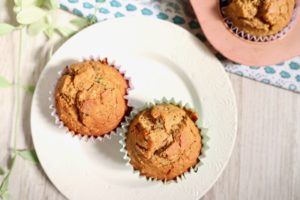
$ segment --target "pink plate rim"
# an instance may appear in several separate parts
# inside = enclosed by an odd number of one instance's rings
[[[231,60],[238,63],[251,66],[266,66],[280,63],[296,56],[300,55],[300,14],[296,17],[296,22],[288,33],[282,38],[274,41],[261,43],[248,41],[242,39],[233,34],[226,26],[221,15],[219,4],[219,0],[191,0],[191,3],[203,31],[208,40],[213,46],[218,51],[226,57]],[[297,0],[297,4],[300,5],[300,0]]]

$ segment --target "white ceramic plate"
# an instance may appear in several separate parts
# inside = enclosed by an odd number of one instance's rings
[[[31,119],[32,134],[35,148],[42,166],[52,183],[69,199],[128,199],[133,200],[174,199],[200,199],[215,182],[228,162],[235,142],[237,123],[237,110],[233,91],[229,80],[221,64],[198,39],[183,29],[168,22],[146,18],[123,18],[99,23],[80,32],[65,43],[54,55],[41,74],[32,102]],[[55,125],[54,120],[50,113],[48,97],[57,76],[57,72],[67,65],[90,55],[98,55],[117,61],[131,78],[135,89],[130,93],[129,104],[140,105],[144,102],[165,97],[169,98],[173,97],[177,100],[189,103],[200,112],[203,127],[207,128],[210,139],[208,143],[210,147],[203,162],[197,173],[192,173],[179,183],[164,184],[148,182],[132,173],[125,163],[120,152],[119,136],[114,137],[110,140],[87,142],[73,138]]]

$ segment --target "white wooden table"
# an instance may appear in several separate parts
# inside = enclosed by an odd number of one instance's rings
[[[237,99],[239,114],[239,124],[236,144],[229,164],[220,178],[211,190],[205,195],[204,200],[233,200],[237,199],[246,200],[296,200],[300,199],[300,95],[281,89],[229,74]],[[65,199],[50,182],[40,166],[31,163],[18,158],[10,179],[9,188],[11,199],[21,200],[60,199]],[[21,71],[21,80],[22,84],[35,83],[38,79],[39,75],[45,64],[49,46],[45,45],[45,39],[26,38],[25,46],[25,54]],[[7,161],[9,150],[11,146],[11,133],[13,116],[14,88],[0,89],[0,165],[4,166]],[[0,38],[0,73],[13,82],[14,68],[17,62],[19,33],[17,32]],[[33,148],[32,143],[30,125],[30,110],[32,95],[22,90],[22,112],[17,144],[18,148]],[[0,22],[4,21],[13,23],[11,15],[7,8],[11,8],[12,1],[0,1]],[[71,16],[65,13],[58,13],[60,21],[64,19],[68,20]]]

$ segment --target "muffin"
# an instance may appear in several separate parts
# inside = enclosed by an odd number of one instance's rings
[[[139,171],[141,175],[151,178],[164,181],[174,180],[177,177],[188,171],[192,167],[196,165],[199,161],[198,157],[199,157],[201,149],[201,140],[200,131],[194,122],[198,119],[197,114],[189,110],[183,109],[175,105],[163,103],[144,110],[134,117],[128,128],[125,144],[130,162],[134,169]]]
[[[294,10],[295,4],[295,0],[232,0],[229,5],[225,7],[224,12],[225,16],[229,18],[232,22],[234,26],[245,32],[254,36],[268,36],[273,35],[280,32],[288,25],[292,18]]]
[[[55,92],[55,105],[57,114],[59,118],[68,129],[75,134],[79,134],[85,136],[102,136],[116,129],[122,120],[127,109],[127,102],[124,97],[126,93],[128,86],[127,82],[119,71],[114,67],[109,65],[106,59],[99,61],[85,61],[73,64],[66,68],[62,76],[58,81]]]

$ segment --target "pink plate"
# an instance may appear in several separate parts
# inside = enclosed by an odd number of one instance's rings
[[[242,39],[230,32],[223,20],[220,10],[220,0],[191,0],[191,3],[204,33],[209,41],[215,48],[217,50],[230,60],[246,65],[255,66],[265,66],[279,63],[294,57],[300,55],[300,14],[297,15],[296,22],[288,33],[283,38],[268,42],[253,42]],[[300,0],[296,0],[298,6],[300,4]]]

